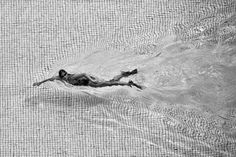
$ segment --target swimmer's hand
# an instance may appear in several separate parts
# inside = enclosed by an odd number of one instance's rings
[[[44,80],[43,81],[34,83],[33,86],[37,86],[41,85],[41,84],[46,82],[49,81],[60,80],[58,76],[57,76],[55,77],[54,77]]]

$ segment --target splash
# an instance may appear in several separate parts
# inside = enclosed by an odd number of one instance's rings
[[[95,51],[90,53],[90,55],[81,57],[82,56],[75,57],[58,62],[54,69],[50,72],[57,76],[59,71],[58,66],[60,69],[64,69],[70,73],[86,73],[94,77],[98,80],[103,81],[112,79],[114,76],[119,75],[121,71],[129,71],[138,68],[138,74],[127,78],[122,79],[121,81],[127,82],[131,80],[144,87],[144,90],[140,90],[134,87],[132,88],[124,86],[116,86],[108,87],[96,88],[81,86],[73,86],[67,83],[64,84],[57,80],[56,83],[52,83],[53,88],[58,88],[59,90],[63,90],[69,92],[81,94],[85,94],[84,93],[96,96],[103,96],[109,94],[114,93],[118,90],[125,89],[131,96],[135,96],[139,95],[138,93],[142,92],[149,86],[148,77],[145,73],[151,73],[150,69],[155,61],[153,60],[156,58],[139,56],[133,53],[130,54],[128,53],[125,54],[120,52],[115,51],[111,52],[103,51]]]
[[[54,88],[80,94],[88,94],[94,96],[105,97],[108,95],[117,95],[118,91],[122,91],[132,97],[138,97],[151,104],[161,102],[172,104],[180,103],[181,104],[192,104],[204,106],[202,109],[209,108],[214,112],[218,112],[222,106],[235,102],[233,97],[226,98],[227,93],[225,93],[223,89],[229,89],[227,94],[232,95],[236,92],[233,88],[229,88],[229,83],[232,87],[234,86],[233,82],[236,75],[234,71],[235,63],[235,46],[220,45],[216,48],[209,47],[199,48],[194,48],[191,44],[177,41],[172,37],[167,37],[162,39],[162,41],[157,48],[155,55],[138,55],[133,51],[125,53],[113,50],[109,51],[98,50],[85,53],[90,55],[78,56],[58,62],[56,68],[51,72],[57,75],[58,71],[58,67],[63,68],[70,73],[87,73],[102,81],[111,79],[116,75],[120,74],[120,71],[128,71],[137,68],[138,70],[138,74],[120,80],[127,82],[131,79],[136,83],[145,87],[143,90],[139,90],[134,87],[132,88],[124,86],[117,86],[97,88],[87,87],[82,86],[78,87],[67,84],[63,84],[58,82],[52,84]],[[231,83],[226,80],[232,80]]]

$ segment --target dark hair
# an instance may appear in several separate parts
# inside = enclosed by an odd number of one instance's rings
[[[59,77],[62,78],[66,75],[67,75],[67,72],[63,69],[62,68],[59,72]]]

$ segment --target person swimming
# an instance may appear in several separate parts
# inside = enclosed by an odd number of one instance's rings
[[[138,73],[137,69],[135,69],[131,71],[125,71],[127,72],[122,71],[121,74],[116,76],[112,79],[108,81],[103,80],[99,80],[99,79],[85,73],[75,74],[70,74],[63,69],[62,69],[60,70],[59,71],[59,75],[57,76],[52,77],[43,81],[34,83],[33,86],[38,86],[45,82],[50,81],[58,80],[63,82],[64,83],[66,82],[73,85],[78,86],[88,86],[97,88],[98,87],[116,86],[120,85],[121,86],[130,86],[130,87],[134,86],[140,89],[142,89],[143,88],[139,85],[130,80],[128,83],[120,81],[121,78],[130,76]]]

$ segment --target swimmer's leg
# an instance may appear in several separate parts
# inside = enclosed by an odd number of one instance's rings
[[[88,86],[94,87],[97,88],[95,87],[100,87],[115,86],[119,86],[117,85],[124,86],[130,86],[131,88],[131,84],[126,82],[116,81],[107,81],[103,82],[99,82],[97,83],[89,82]]]
[[[138,85],[132,81],[131,80],[127,83],[128,82],[114,81],[108,81],[95,83],[93,82],[89,82],[88,86],[95,87],[100,87],[115,86],[119,86],[117,85],[124,86],[130,86],[130,87],[134,86],[140,89],[143,89],[143,87],[139,85]]]
[[[127,72],[123,71],[122,70],[121,74],[116,76],[112,79],[109,81],[119,81],[121,78],[130,76],[131,75],[137,74],[138,73],[137,69],[135,69],[131,71],[125,71]]]

